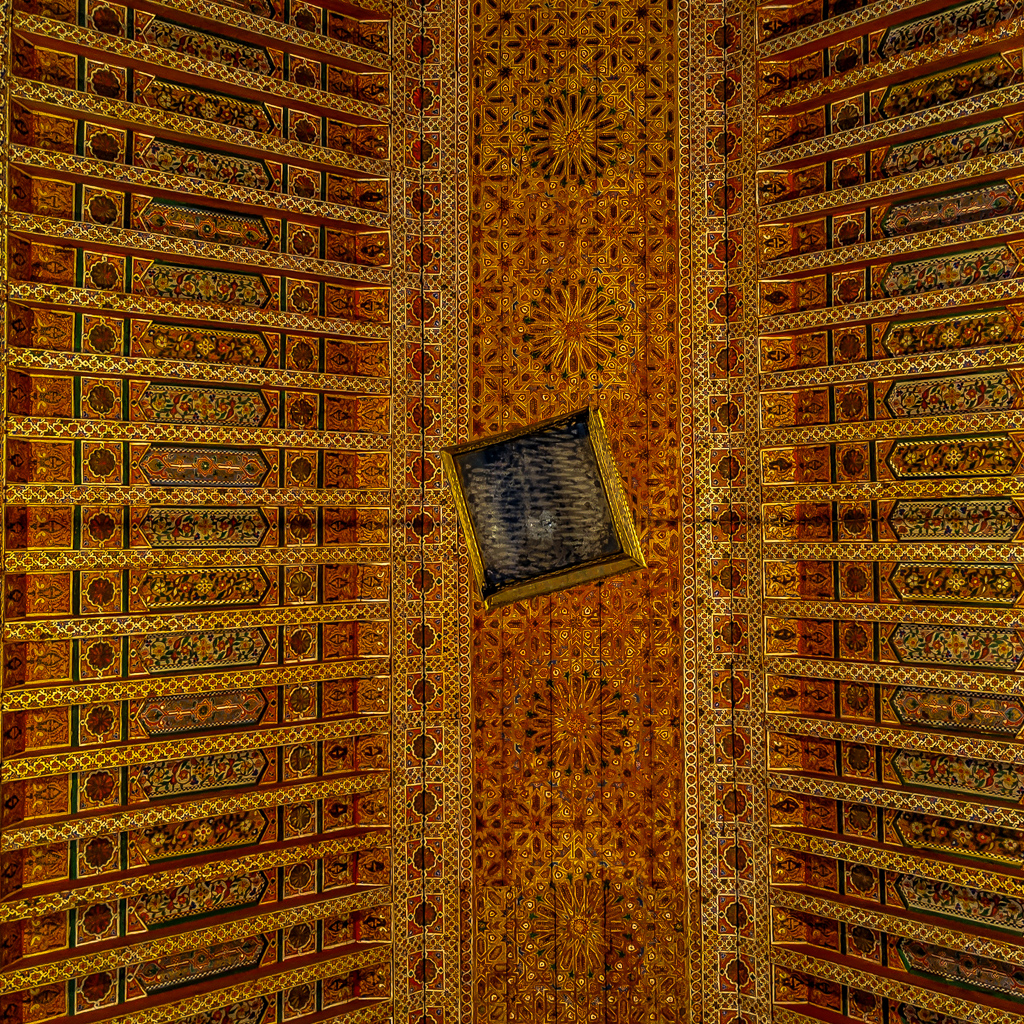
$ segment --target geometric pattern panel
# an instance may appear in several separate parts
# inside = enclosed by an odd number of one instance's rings
[[[685,80],[690,33],[704,30],[672,2],[631,7],[515,3],[471,6],[470,134],[470,436],[494,434],[591,404],[601,406],[648,568],[493,611],[472,605],[474,1014],[478,1022],[685,1020],[698,1001],[699,978],[687,968],[700,943],[692,898],[697,877],[693,729],[697,641],[691,625],[694,578],[689,280],[689,104],[699,96]]]

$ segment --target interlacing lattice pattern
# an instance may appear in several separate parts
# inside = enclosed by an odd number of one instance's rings
[[[597,402],[603,410],[650,569],[484,615],[476,605],[473,634],[475,1011],[477,1021],[626,1021],[686,1019],[693,997],[687,955],[696,864],[695,791],[684,796],[687,757],[691,783],[694,676],[692,495],[679,492],[692,464],[689,386],[689,250],[685,230],[689,111],[678,99],[691,26],[688,14],[671,2],[637,5],[486,3],[472,6],[471,419],[474,433],[494,432]]]

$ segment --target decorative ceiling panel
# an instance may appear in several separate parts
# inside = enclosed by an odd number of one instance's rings
[[[477,1011],[479,1020],[638,1019],[642,1009],[727,1024],[767,1019],[908,1023],[1006,1020],[1020,1015],[1016,918],[1023,823],[1019,811],[1019,614],[1020,346],[1021,12],[1011,4],[910,5],[877,4],[704,4],[676,9],[474,7],[473,419],[481,433],[528,422],[574,401],[632,402],[609,419],[634,491],[642,538],[659,549],[638,599],[618,599],[610,584],[478,619],[475,662]],[[678,322],[680,456],[645,474],[665,435],[660,393],[635,383],[629,353],[657,348],[665,322]],[[655,927],[645,933],[650,976],[636,986],[617,939],[644,871],[668,891],[682,879],[686,896],[671,910],[678,946]],[[625,776],[627,756],[659,791],[659,743],[635,741],[626,685],[628,679],[653,731],[683,755],[673,763],[681,801],[644,803]],[[679,217],[668,238],[692,239],[692,265],[681,246],[675,282],[661,276],[652,238],[671,211]],[[691,971],[685,1008],[658,1003],[659,980]],[[678,135],[650,131],[666,84],[671,85]],[[680,657],[660,658],[662,609],[672,609]],[[658,845],[663,808],[674,806],[678,846]],[[671,498],[672,517],[644,497],[646,485]],[[671,73],[668,30],[675,17],[681,48]],[[660,561],[678,535],[682,558],[665,572]],[[688,591],[688,537],[694,537],[695,591]],[[636,855],[638,827],[651,830],[646,854]],[[678,875],[672,849],[691,853]]]
[[[1020,148],[1018,99],[1022,13],[1016,6],[981,2],[955,5],[768,5],[744,9],[747,45],[756,46],[756,122],[746,107],[742,128],[757,139],[757,166],[744,171],[747,193],[759,206],[744,228],[758,255],[759,352],[747,353],[760,367],[758,457],[763,669],[756,695],[768,714],[764,742],[766,797],[753,823],[770,841],[753,857],[763,895],[761,946],[772,949],[758,1003],[786,1022],[841,1019],[886,1024],[1007,1021],[1024,1015],[1019,986],[1021,951],[1016,919],[1023,833],[1018,804],[1019,602],[1019,336],[1016,294]]]
[[[689,102],[704,104],[703,94],[685,92],[689,13],[668,2],[641,6],[499,3],[472,6],[470,327],[472,435],[497,433],[592,403],[601,407],[649,569],[487,613],[473,605],[475,1014],[478,1021],[685,1020],[700,1000],[695,903],[697,820],[692,799],[696,761],[693,700],[697,642],[693,633],[692,444],[688,162],[693,158]]]
[[[19,0],[3,15],[12,76],[4,79],[4,269],[7,303],[0,993],[5,1018],[19,1024],[65,1020],[263,1024],[341,1019],[368,1024],[391,1019],[455,1022],[464,1008],[459,877],[469,849],[461,831],[466,690],[454,525],[443,517],[438,447],[457,440],[456,245],[457,31],[436,5],[379,12],[347,4]]]

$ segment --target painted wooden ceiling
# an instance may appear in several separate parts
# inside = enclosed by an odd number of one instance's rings
[[[1021,623],[1021,257],[1024,238],[1024,11],[1015,0],[790,4],[483,0],[457,7],[434,0],[379,11],[340,3],[17,0],[5,18],[11,74],[4,79],[6,359],[0,1005],[9,1024],[207,1024],[655,1022],[706,1024],[998,1024],[1024,1015]],[[591,404],[602,407],[649,568],[485,614],[476,598],[437,452],[443,446]]]

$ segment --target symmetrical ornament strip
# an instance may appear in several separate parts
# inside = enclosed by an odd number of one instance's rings
[[[758,45],[758,55],[763,59],[777,58],[788,51],[808,48],[833,36],[848,35],[861,31],[873,22],[883,20],[891,20],[895,15],[902,20],[917,16],[926,9],[926,4],[908,4],[899,0],[884,0],[859,9],[837,12],[834,16],[819,20],[798,30],[772,38],[760,39]]]
[[[145,697],[208,692],[212,683],[209,674],[183,674],[164,678],[101,680],[17,689],[8,687],[3,694],[3,712],[84,703],[141,699]],[[314,684],[341,678],[370,678],[388,673],[389,660],[380,658],[357,658],[350,661],[288,665],[218,673],[216,686],[227,688],[243,688],[273,684],[292,685]]]
[[[177,1001],[160,1004],[139,1012],[123,1014],[111,1019],[110,1024],[168,1024],[203,1013],[214,1011],[229,1004],[293,989],[298,986],[314,984],[318,981],[358,968],[383,962],[380,949],[368,949],[323,960],[295,969],[265,974],[260,977]],[[337,1018],[349,1024],[379,1024],[390,1019],[388,1004],[376,1003]]]
[[[237,28],[247,33],[299,51],[319,52],[343,61],[389,71],[391,64],[390,54],[340,40],[329,35],[262,17],[253,12],[211,0],[204,8],[204,16],[215,26]],[[196,15],[195,7],[187,0],[160,0],[153,4],[154,8],[172,10],[191,16]]]
[[[1024,966],[1024,950],[1016,943],[990,940],[949,927],[943,928],[910,920],[897,913],[874,911],[818,896],[775,889],[771,893],[771,905],[789,910],[827,917],[850,927],[861,926],[886,934],[927,942],[934,941],[949,949],[998,959],[1017,966]]]
[[[387,563],[387,546],[369,547],[353,545],[324,547],[270,547],[251,549],[174,550],[142,548],[125,551],[112,549],[61,551],[57,550],[7,551],[5,566],[6,572],[99,570],[126,567],[133,569],[158,568],[177,568],[184,569],[229,566],[312,566],[341,563]]]
[[[77,771],[90,771],[107,767],[141,765],[187,757],[202,757],[222,753],[259,749],[263,747],[322,742],[365,734],[373,731],[373,721],[360,717],[343,721],[311,725],[297,725],[279,729],[234,733],[225,733],[168,743],[139,744],[127,747],[107,747],[97,750],[29,758],[9,759],[0,768],[0,778],[4,783]]]
[[[334,779],[325,782],[303,783],[272,789],[254,791],[250,794],[174,804],[175,817],[185,821],[275,806],[282,802],[299,803],[350,794],[371,792],[386,788],[389,779],[385,773]],[[111,814],[107,817],[80,819],[41,826],[20,826],[6,830],[0,842],[0,852],[7,852],[74,839],[80,839],[113,834],[131,829],[140,829],[167,822],[168,816],[167,807]]]
[[[316,258],[246,247],[239,252],[240,247],[125,228],[60,220],[27,213],[11,213],[8,218],[8,230],[21,234],[55,239],[65,244],[70,243],[92,246],[125,246],[140,254],[150,254],[233,263],[242,261],[249,267],[284,273],[299,273],[347,283],[387,284],[391,278],[388,268],[364,266],[348,263],[341,264]]]
[[[788,715],[770,724],[779,735],[806,736],[824,740],[835,740],[847,743],[879,745],[926,752],[980,758],[1007,763],[1024,763],[1024,743],[1006,743],[974,737],[952,737],[945,733],[914,731],[903,725],[899,728],[793,717]]]
[[[811,956],[803,952],[775,945],[770,953],[772,964],[871,992],[892,1002],[904,1002],[931,1010],[938,1014],[948,1014],[971,1024],[1005,1024],[1007,1008],[981,1004],[971,1000],[871,972],[867,969],[828,958]]]
[[[365,172],[380,178],[389,178],[389,166],[386,160],[344,153],[288,139],[283,139],[231,125],[219,125],[215,135],[209,121],[127,102],[83,93],[34,81],[15,78],[11,87],[12,98],[53,110],[76,114],[86,118],[107,119],[134,124],[141,128],[178,134],[215,143],[234,145],[254,153],[328,166],[343,171]]]
[[[127,423],[102,420],[56,420],[39,417],[11,416],[8,432],[12,437],[99,441],[126,440],[133,442],[160,442],[178,444],[200,444],[218,440],[224,428],[206,424]],[[344,450],[387,451],[389,446],[387,436],[374,434],[358,434],[339,431],[315,431],[299,429],[276,430],[269,427],[254,428],[236,427],[232,431],[232,441],[239,444],[324,449],[333,451]]]
[[[67,175],[86,181],[164,192],[169,196],[188,196],[196,200],[236,202],[282,214],[361,224],[369,227],[386,228],[389,221],[385,213],[353,206],[346,206],[311,197],[252,189],[241,185],[194,178],[179,174],[166,173],[147,167],[123,165],[83,156],[43,150],[28,146],[14,144],[9,147],[9,161],[22,169]]]
[[[275,387],[288,386],[350,393],[387,394],[390,390],[390,382],[386,377],[352,376],[283,370],[267,367],[245,367],[207,363],[197,364],[174,360],[147,359],[143,357],[71,353],[12,348],[8,352],[8,363],[12,368],[30,370],[38,369],[54,372],[86,372],[94,374],[148,378],[172,375],[177,379],[229,384],[245,384],[258,387]]]
[[[86,906],[114,898],[122,898],[152,892],[158,893],[178,886],[222,878],[226,867],[222,861],[209,861],[202,864],[114,882],[79,886],[64,892],[31,896],[3,904],[0,908],[0,922],[15,921],[25,916],[53,914],[77,906]],[[326,841],[305,846],[293,846],[271,852],[231,858],[231,863],[241,874],[289,866],[299,863],[349,852],[374,849],[388,840],[385,832],[365,834],[347,839]],[[347,897],[353,909],[386,902],[389,891],[386,886],[360,890]]]
[[[40,285],[27,282],[13,282],[10,289],[10,298],[32,304],[45,304],[53,308],[90,310],[100,315],[121,312],[161,319],[174,319],[207,323],[229,319],[232,325],[319,334],[339,335],[371,339],[384,339],[387,333],[386,325],[372,321],[310,316],[306,314],[221,305],[215,302],[201,303],[118,293],[107,293],[56,285]]]
[[[25,969],[5,972],[0,978],[0,993],[7,995],[35,985],[59,983],[92,971],[108,970],[118,965],[139,963],[173,954],[180,954],[214,945],[228,940],[241,931],[253,934],[328,918],[352,908],[347,897],[304,905],[204,929],[195,929],[169,938],[138,943],[122,948],[77,958],[70,958],[45,965],[34,965]]]
[[[804,142],[799,145],[772,149],[762,153],[759,164],[762,169],[774,167],[800,159],[833,157],[841,153],[899,138],[913,132],[948,124],[967,118],[979,119],[992,111],[1006,109],[1015,113],[1024,101],[1024,85],[1008,85],[970,98],[952,102],[918,112],[903,115],[890,120],[841,131],[827,137]]]
[[[1024,154],[1015,149],[937,166],[827,191],[771,203],[765,206],[764,215],[766,221],[783,221],[820,212],[840,211],[865,206],[869,203],[906,197],[922,191],[967,184],[982,175],[1003,173],[1016,176],[1024,164]]]
[[[115,63],[134,64],[138,62],[176,72],[198,76],[205,82],[239,90],[245,95],[263,96],[284,103],[295,102],[321,110],[387,123],[391,117],[387,107],[291,83],[285,83],[256,74],[241,67],[228,67],[221,63],[190,56],[186,64],[172,51],[19,11],[15,12],[13,27],[16,32],[40,38],[48,43],[59,43],[76,51],[91,54],[106,54]]]
[[[922,804],[920,795],[899,788],[800,776],[779,772],[770,776],[770,783],[780,791],[914,813],[920,810]],[[927,799],[928,813],[971,822],[982,822],[1017,829],[1024,829],[1024,809],[973,803],[930,794]]]
[[[60,637],[90,638],[125,634],[140,636],[172,632],[189,632],[216,629],[265,628],[277,626],[308,626],[335,621],[390,622],[390,614],[386,606],[356,603],[340,603],[335,605],[281,609],[255,609],[243,612],[232,611],[197,613],[185,615],[148,615],[141,617],[54,619],[37,622],[8,622],[5,627],[4,638],[6,642],[39,640]]]
[[[879,848],[868,844],[863,845],[833,837],[827,837],[786,829],[772,829],[770,833],[771,845],[780,853],[787,850],[812,854],[816,856],[862,864],[876,870],[910,874],[950,884],[969,885],[1016,899],[1024,898],[1024,882],[1019,875],[994,871],[973,863],[957,863],[933,860],[912,853]]]

